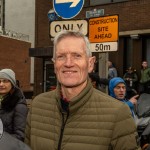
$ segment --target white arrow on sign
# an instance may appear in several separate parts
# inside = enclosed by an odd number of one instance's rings
[[[79,0],[56,0],[56,4],[65,3],[67,3],[72,2],[72,3],[70,7],[76,7],[79,2],[81,1]]]

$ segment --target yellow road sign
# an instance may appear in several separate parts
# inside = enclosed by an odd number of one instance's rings
[[[89,39],[91,43],[96,43],[107,42],[118,41],[118,21],[119,23],[118,15],[113,15],[115,16],[108,16],[96,18],[93,18],[89,19]]]

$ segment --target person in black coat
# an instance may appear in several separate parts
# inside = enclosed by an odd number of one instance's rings
[[[100,86],[101,87],[103,85],[107,86],[108,84],[109,86],[109,79],[105,78],[100,78],[98,74],[93,72],[88,74],[90,75],[89,76],[93,85],[96,89],[101,90]]]
[[[25,129],[26,121],[28,110],[25,97],[24,96],[21,90],[16,84],[15,74],[13,70],[9,69],[4,69],[0,70],[0,117],[3,123],[3,126],[4,130],[13,136],[22,141],[24,141],[24,139],[25,133],[24,135]]]
[[[136,73],[136,70],[131,67],[129,67],[127,71],[124,75],[123,78],[125,80],[127,91],[127,95],[125,96],[129,99],[135,95],[137,94],[137,90],[136,86],[137,88],[138,77]]]

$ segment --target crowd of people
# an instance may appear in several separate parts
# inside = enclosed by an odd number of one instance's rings
[[[141,150],[139,137],[134,119],[135,115],[134,109],[134,105],[136,105],[138,95],[133,96],[131,92],[129,97],[127,97],[128,91],[135,89],[138,78],[131,66],[128,71],[122,78],[118,77],[117,70],[109,60],[109,74],[107,79],[101,78],[96,74],[91,73],[94,67],[95,59],[90,50],[90,43],[87,37],[80,32],[72,31],[60,31],[54,39],[53,63],[58,82],[56,87],[57,88],[51,91],[43,93],[37,96],[32,100],[32,104],[29,110],[28,109],[25,98],[22,91],[17,85],[14,71],[10,69],[4,69],[0,70],[0,118],[2,121],[5,136],[9,135],[7,139],[13,138],[20,141],[18,145],[18,149],[23,150],[47,150],[61,149],[68,150],[109,150]],[[141,92],[149,92],[150,80],[150,70],[146,61],[145,60],[142,64],[140,86]],[[108,86],[109,94],[100,91],[99,88],[100,84],[104,84]],[[0,140],[0,146],[5,143],[7,138],[3,137],[3,140]],[[24,147],[20,145],[25,144]]]
[[[148,67],[148,63],[147,61],[143,61],[142,64],[141,73],[140,77],[137,76],[136,71],[137,70],[135,70],[131,67],[129,67],[127,71],[124,75],[123,78],[125,81],[127,86],[127,90],[128,96],[131,96],[129,97],[133,96],[133,94],[139,93],[139,94],[143,93],[147,93],[150,94],[150,68]]]
[[[134,67],[129,66],[126,71],[124,75],[121,77],[124,81],[125,82],[127,91],[126,98],[128,98],[128,99],[137,94],[147,93],[150,94],[150,68],[148,67],[148,63],[147,61],[143,61],[142,63],[141,74],[139,78],[136,72],[136,69],[132,68]],[[101,85],[109,85],[109,81],[113,78],[115,77],[119,77],[117,71],[117,70],[111,61],[108,61],[108,77],[106,78],[100,78],[98,74],[98,73],[93,72],[89,74],[90,77],[92,81],[93,84],[94,82],[96,86],[95,86],[96,88],[101,90]]]

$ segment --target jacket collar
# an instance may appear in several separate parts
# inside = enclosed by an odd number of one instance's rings
[[[69,102],[69,107],[68,105],[69,109],[69,113],[71,114],[74,113],[88,101],[91,96],[93,89],[94,89],[89,78],[88,79],[87,86],[82,90],[80,94],[75,97]],[[58,83],[55,93],[56,99],[57,99],[58,105],[59,106],[61,111],[63,111],[61,104],[61,93],[60,95],[61,91],[60,84]]]

